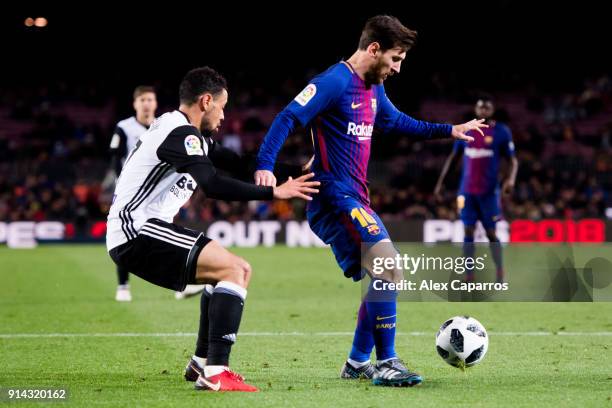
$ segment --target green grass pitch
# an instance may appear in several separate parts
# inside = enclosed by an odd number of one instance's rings
[[[256,394],[196,392],[182,377],[182,370],[194,348],[199,310],[198,298],[176,301],[172,293],[134,277],[131,283],[134,302],[122,305],[114,301],[115,279],[114,265],[101,245],[79,246],[56,245],[30,250],[0,249],[0,387],[68,387],[69,399],[57,406],[131,406],[164,407],[185,406],[234,407],[268,406],[289,407],[447,407],[543,407],[612,407],[612,303],[399,303],[397,348],[400,356],[426,379],[421,387],[409,389],[378,388],[365,381],[346,381],[338,378],[339,369],[349,350],[360,293],[358,286],[342,276],[329,249],[254,248],[233,250],[251,263],[254,270],[239,337],[232,354],[231,366],[262,390]],[[434,335],[442,321],[457,314],[471,314],[483,323],[490,333],[489,353],[481,364],[462,372],[445,364],[435,353]],[[47,405],[34,402],[0,403],[18,407]],[[114,333],[138,334],[133,336],[107,336]],[[57,333],[83,334],[83,336],[62,336]],[[29,333],[37,335],[28,337],[14,335]]]

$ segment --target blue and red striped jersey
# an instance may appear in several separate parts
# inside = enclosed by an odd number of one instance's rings
[[[499,184],[498,177],[500,158],[503,156],[510,157],[514,156],[514,146],[511,133],[507,126],[491,121],[488,128],[483,128],[484,137],[476,131],[471,131],[467,133],[475,139],[468,146],[465,141],[456,140],[452,151],[464,154],[461,181],[459,190],[459,194],[488,194],[492,193],[497,189]]]
[[[355,197],[368,204],[367,172],[373,132],[407,134],[429,138],[450,137],[452,126],[444,124],[434,124],[417,120],[399,111],[390,101],[382,84],[369,86],[359,76],[347,62],[341,62],[334,65],[313,79],[306,87],[277,117],[269,130],[259,151],[257,168],[272,170],[278,153],[286,137],[298,122],[307,129],[313,139],[315,154],[313,169],[316,179],[322,182],[333,181],[341,189],[341,193]]]

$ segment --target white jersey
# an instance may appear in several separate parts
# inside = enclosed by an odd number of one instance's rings
[[[148,128],[144,125],[137,121],[136,117],[132,116],[117,123],[115,130],[111,139],[110,147],[111,151],[115,150],[120,152],[122,162],[124,162],[127,156],[136,145],[141,135],[146,132]]]
[[[207,160],[208,146],[197,128],[189,124],[186,116],[178,110],[164,114],[155,120],[149,129],[144,133],[128,157],[118,180],[108,217],[106,241],[108,251],[134,238],[148,219],[157,218],[171,223],[176,214],[192,195],[197,185],[194,179],[187,173],[180,172],[188,165],[203,160]]]

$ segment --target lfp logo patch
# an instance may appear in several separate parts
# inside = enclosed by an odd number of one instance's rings
[[[315,95],[317,90],[316,85],[312,84],[310,84],[306,86],[302,92],[296,96],[295,101],[299,103],[301,106],[305,106]]]
[[[198,155],[203,156],[204,154],[202,148],[200,139],[196,136],[194,135],[190,135],[185,138],[184,143],[187,155]]]

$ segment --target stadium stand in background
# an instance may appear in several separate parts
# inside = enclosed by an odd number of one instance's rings
[[[93,85],[60,84],[34,89],[7,90],[0,100],[0,222],[56,220],[80,225],[105,219],[111,197],[100,185],[108,165],[108,146],[114,123],[121,118],[117,108],[123,102]],[[549,218],[610,218],[612,201],[612,78],[604,75],[586,80],[575,92],[540,90],[533,86],[512,91],[487,89],[495,98],[497,120],[508,124],[513,133],[520,165],[515,192],[503,202],[506,219],[527,218],[535,220]],[[375,137],[370,172],[372,205],[384,219],[457,219],[455,201],[459,167],[447,179],[441,198],[435,198],[431,190],[451,146],[448,142],[415,142],[407,138]],[[255,154],[268,126],[286,101],[300,90],[301,84],[285,83],[276,95],[265,98],[262,89],[238,91],[219,136],[223,144],[244,154]],[[185,221],[264,219],[304,219],[303,203],[229,203],[195,198],[178,216]],[[423,101],[413,115],[430,121],[454,122],[472,116],[473,95],[450,92],[446,83],[434,74],[431,81],[441,89]],[[281,154],[281,160],[305,162],[310,154],[310,137],[299,132],[288,140]],[[158,108],[160,114],[170,109],[169,105]]]

